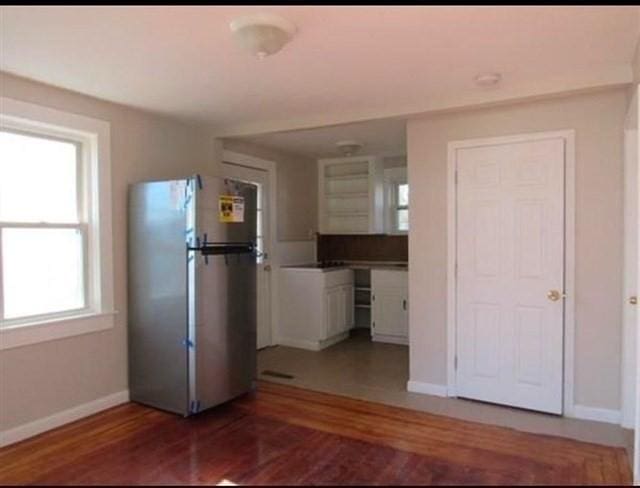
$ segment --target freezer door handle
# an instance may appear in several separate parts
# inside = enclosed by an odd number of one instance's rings
[[[254,244],[250,242],[244,243],[206,243],[198,248],[191,248],[191,250],[199,250],[204,256],[213,255],[243,254],[252,254],[255,252],[255,248]]]

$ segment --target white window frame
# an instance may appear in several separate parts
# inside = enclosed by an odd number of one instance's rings
[[[113,280],[113,255],[111,201],[110,134],[110,126],[108,122],[0,96],[0,128],[41,136],[78,142],[81,168],[80,174],[83,179],[85,191],[79,206],[86,215],[81,221],[85,227],[85,308],[82,309],[7,320],[0,325],[0,350],[6,349],[113,328],[115,318]],[[47,223],[28,227],[50,227]],[[55,223],[53,227],[63,227]],[[0,258],[0,274],[2,264]],[[78,227],[74,224],[69,227]]]
[[[388,234],[397,235],[407,235],[408,231],[398,230],[397,215],[397,211],[400,209],[397,204],[397,186],[401,184],[408,184],[407,167],[395,167],[393,168],[388,168],[384,170],[385,204],[385,225]]]

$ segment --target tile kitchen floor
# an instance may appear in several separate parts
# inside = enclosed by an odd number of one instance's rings
[[[634,440],[632,432],[617,425],[562,417],[457,398],[445,398],[408,392],[406,388],[409,368],[409,352],[407,346],[371,342],[367,329],[355,329],[349,338],[322,351],[317,352],[282,346],[266,348],[258,352],[258,371],[260,380],[273,382],[395,406],[403,407],[461,419],[508,427],[527,432],[561,436],[583,441],[627,448],[629,451]],[[275,377],[262,372],[271,371],[293,376],[293,378]]]

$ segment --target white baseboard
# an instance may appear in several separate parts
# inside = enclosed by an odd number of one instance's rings
[[[281,337],[276,340],[277,345],[285,346],[315,351],[319,351],[335,344],[345,339],[349,336],[349,332],[345,332],[322,341],[314,341],[293,339],[283,338]]]
[[[277,338],[275,342],[277,346],[278,345],[308,350],[315,351],[320,351],[320,346],[319,342],[315,341],[299,340],[295,339],[281,338]]]
[[[570,415],[571,417],[580,419],[610,423],[619,425],[621,422],[621,412],[618,410],[607,409],[578,405],[574,405],[573,410]]]
[[[407,390],[410,392],[425,394],[442,397],[447,397],[447,386],[435,384],[425,383],[414,381],[408,381],[407,386]]]
[[[408,345],[408,337],[402,337],[380,334],[373,334],[371,338],[373,342],[387,343],[399,345]]]
[[[0,432],[0,447],[4,447],[63,425],[77,420],[129,401],[129,390],[124,390],[66,410],[57,413],[50,416],[33,421],[5,431]]]

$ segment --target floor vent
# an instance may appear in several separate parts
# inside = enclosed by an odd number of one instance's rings
[[[263,370],[261,374],[265,376],[270,376],[285,379],[294,379],[294,376],[288,374],[270,370]]]

